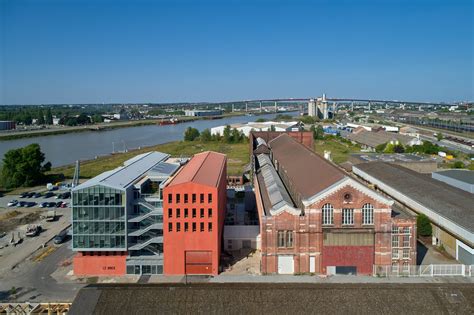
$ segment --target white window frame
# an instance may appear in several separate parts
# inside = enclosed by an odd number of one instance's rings
[[[403,248],[402,258],[405,259],[409,259],[410,257],[410,248]]]
[[[354,209],[352,208],[343,208],[342,211],[342,225],[354,225]]]
[[[393,248],[392,251],[392,259],[399,259],[399,252],[398,248]]]
[[[403,236],[402,237],[402,243],[403,247],[410,247],[410,236],[406,235],[405,235]]]
[[[328,203],[329,204],[325,204],[322,208],[322,224],[325,225],[333,225],[334,223],[334,209],[332,205]]]
[[[363,205],[362,210],[363,225],[373,225],[374,223],[374,208],[372,204],[368,203],[367,203]]]
[[[397,235],[392,235],[391,244],[392,244],[392,248],[395,247],[399,247],[400,242],[399,241],[399,236]]]

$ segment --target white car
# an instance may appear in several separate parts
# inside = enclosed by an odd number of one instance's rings
[[[12,207],[18,204],[18,201],[16,200],[10,200],[12,201],[8,202],[7,206],[10,207]]]

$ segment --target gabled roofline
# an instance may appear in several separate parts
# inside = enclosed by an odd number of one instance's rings
[[[309,198],[302,201],[303,205],[306,207],[318,202],[346,186],[350,186],[355,189],[382,203],[389,205],[387,206],[392,206],[394,202],[393,200],[389,199],[370,189],[364,185],[353,179],[351,177],[345,176],[344,178]]]

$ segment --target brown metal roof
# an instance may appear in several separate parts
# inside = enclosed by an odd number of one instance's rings
[[[218,186],[221,175],[225,170],[226,160],[226,156],[220,153],[209,151],[194,155],[194,156],[177,174],[171,181],[168,186],[172,186],[190,182],[201,184],[214,187]]]
[[[278,173],[287,178],[291,183],[285,183],[289,188],[290,192],[299,194],[302,198],[295,199],[307,199],[336,183],[344,178],[345,174],[335,166],[314,152],[298,142],[286,134],[283,134],[278,137],[270,141],[269,145],[272,151],[274,164],[276,159],[278,166]]]

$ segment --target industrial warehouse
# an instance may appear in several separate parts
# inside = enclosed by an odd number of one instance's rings
[[[281,134],[267,142],[263,139],[252,137],[254,153],[254,183],[260,220],[261,248],[262,255],[261,268],[263,274],[276,273],[283,274],[306,273],[329,274],[371,274],[375,265],[389,266],[402,272],[409,272],[410,266],[416,264],[416,222],[414,217],[407,214],[403,215],[392,210],[393,201],[370,189],[365,185],[348,176],[331,163],[321,157],[287,134]]]

